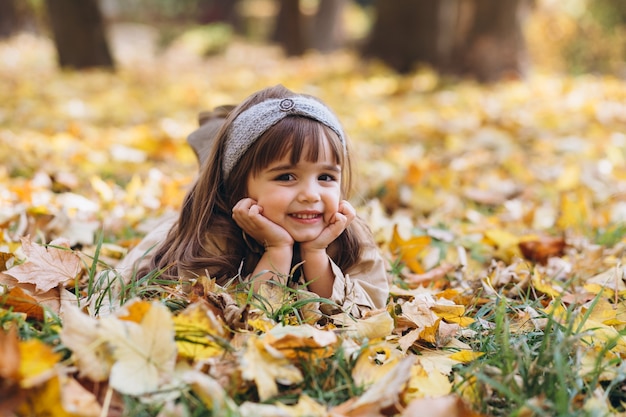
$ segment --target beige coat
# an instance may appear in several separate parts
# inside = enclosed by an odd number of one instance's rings
[[[366,224],[362,220],[358,219],[353,222],[353,226],[363,246],[362,256],[355,266],[346,271],[342,271],[329,257],[335,276],[332,294],[329,299],[341,307],[343,311],[359,317],[366,311],[384,308],[389,294],[390,276],[387,272],[387,265],[374,242],[371,234]],[[164,240],[168,232],[178,218],[174,215],[166,215],[160,222],[138,245],[127,254],[117,266],[116,270],[123,276],[126,283],[130,280],[135,270],[149,261],[151,254],[151,250]],[[225,242],[213,237],[212,241],[207,243],[219,251],[225,247]],[[342,250],[336,246],[330,245],[329,252]]]

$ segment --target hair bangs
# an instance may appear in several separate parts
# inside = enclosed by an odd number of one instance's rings
[[[289,155],[290,161],[294,165],[303,159],[310,162],[317,162],[325,152],[325,148],[328,146],[334,162],[342,167],[345,163],[343,145],[339,137],[332,129],[314,120],[304,117],[293,116],[283,119],[266,131],[259,139],[253,151],[254,155],[251,168],[253,175],[255,175],[275,161],[282,159]]]

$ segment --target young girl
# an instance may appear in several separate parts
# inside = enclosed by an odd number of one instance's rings
[[[217,284],[223,284],[238,275],[253,282],[255,290],[269,280],[291,286],[306,286],[308,290],[333,301],[345,311],[357,316],[370,309],[384,308],[389,292],[389,279],[384,262],[368,228],[355,214],[353,206],[346,200],[351,178],[350,156],[346,137],[335,115],[320,101],[310,96],[294,93],[280,85],[259,91],[231,111],[216,136],[209,157],[202,166],[199,176],[185,198],[178,220],[172,225],[164,223],[127,256],[118,269],[130,272],[139,265],[138,277],[157,269],[164,271],[161,278],[190,280],[202,275],[217,279]],[[170,230],[156,247],[143,256],[150,245],[165,234],[165,228]]]

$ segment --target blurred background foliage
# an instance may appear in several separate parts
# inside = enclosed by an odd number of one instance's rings
[[[431,66],[438,71],[476,78],[480,81],[491,81],[514,76],[522,76],[529,69],[573,74],[596,73],[626,77],[626,0],[432,0],[425,6],[416,0],[401,0],[390,2],[383,0],[89,0],[80,3],[69,0],[4,0],[0,6],[0,37],[24,30],[55,37],[53,10],[61,10],[62,28],[72,26],[69,16],[72,3],[93,4],[101,15],[103,32],[109,37],[113,26],[131,24],[153,33],[158,47],[164,49],[176,42],[182,42],[207,55],[222,52],[235,37],[251,42],[274,43],[282,47],[286,55],[301,55],[312,49],[328,51],[344,48],[356,50],[365,58],[378,58],[399,72],[409,72],[419,66]],[[81,18],[88,28],[96,28],[93,18]],[[64,63],[61,57],[61,66],[81,67],[81,64]],[[57,45],[60,57],[63,43]]]

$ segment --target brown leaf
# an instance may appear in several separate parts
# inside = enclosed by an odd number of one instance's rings
[[[24,396],[24,392],[18,385],[20,362],[19,341],[15,325],[11,325],[7,331],[0,328],[0,415],[5,416],[12,416],[14,410],[21,402]]]
[[[13,254],[4,252],[0,252],[0,272],[5,271],[6,271],[7,267],[6,266],[7,262],[14,257]]]
[[[27,318],[34,319],[38,321],[44,321],[44,309],[34,298],[27,294],[19,287],[13,287],[9,292],[0,296],[0,306],[1,306],[7,309],[12,309],[13,311],[26,314]]]
[[[12,381],[16,381],[19,375],[20,357],[18,344],[19,340],[17,334],[17,329],[15,325],[11,325],[8,330],[2,330],[0,327],[0,385],[3,389]]]
[[[79,258],[73,251],[56,248],[51,246],[47,247],[35,244],[28,239],[22,238],[22,247],[27,257],[27,261],[8,270],[6,273],[12,276],[22,283],[34,283],[38,291],[44,292],[69,282],[77,277],[81,270],[81,263]],[[53,245],[62,246],[64,242],[56,240],[50,243]]]
[[[528,260],[542,264],[546,264],[547,260],[552,257],[557,257],[562,256],[566,245],[564,237],[553,237],[543,236],[536,239],[521,241],[518,245],[524,257]]]

